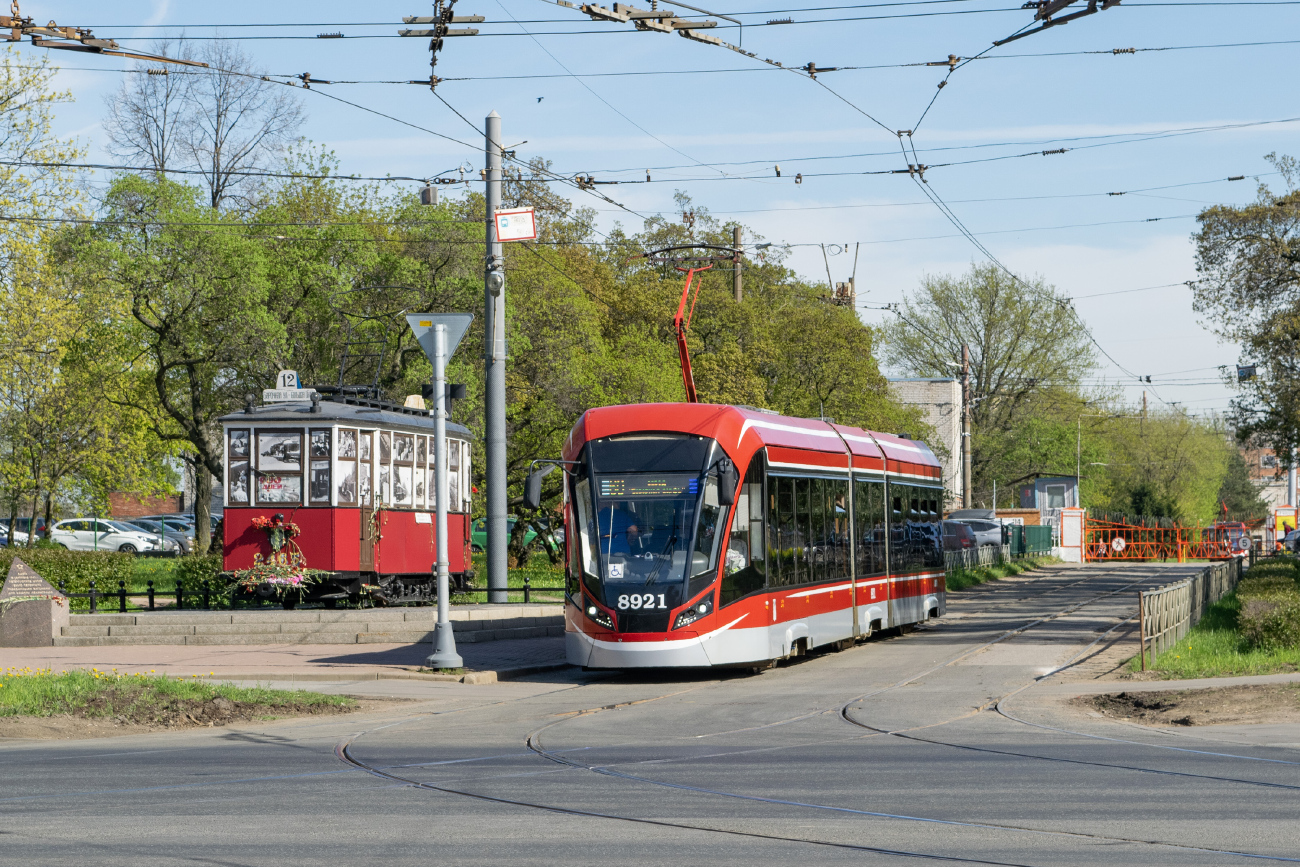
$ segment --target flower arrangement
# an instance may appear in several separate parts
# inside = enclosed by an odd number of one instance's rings
[[[291,521],[286,521],[283,514],[278,513],[270,518],[259,516],[252,519],[252,526],[267,533],[271,544],[272,551],[278,554],[289,540],[301,535],[301,528]]]
[[[234,571],[235,584],[243,590],[283,599],[285,595],[297,591],[305,591],[322,580],[330,572],[307,567],[301,552],[276,553],[264,558],[259,554],[254,554],[254,565],[248,569]]]

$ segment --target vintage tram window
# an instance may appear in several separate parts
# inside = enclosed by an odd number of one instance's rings
[[[228,458],[228,501],[232,504],[248,504],[250,500],[251,471],[250,456],[250,429],[233,429],[228,432],[227,454]]]
[[[357,430],[339,428],[337,440],[337,452],[338,456],[337,467],[337,502],[341,505],[353,505],[357,503]]]
[[[357,431],[350,429],[340,429],[338,433],[338,457],[342,459],[356,459],[357,455]]]
[[[398,465],[393,468],[394,501],[397,505],[411,507],[414,502],[414,484],[411,466]]]
[[[414,462],[415,458],[415,453],[414,436],[407,434],[394,434],[393,440],[394,452],[394,461],[399,463],[410,464]]]
[[[314,459],[322,459],[331,457],[331,437],[332,431],[329,429],[314,429],[310,431],[310,456]]]
[[[461,450],[461,441],[448,439],[447,443],[448,463],[448,511],[463,511],[460,480]]]
[[[425,465],[427,453],[427,438],[419,435],[416,439],[416,463]]]
[[[330,458],[332,454],[332,429],[312,429],[309,433],[309,447],[311,459],[309,467],[308,486],[308,497],[310,502],[328,504],[330,500],[331,488],[331,465]]]
[[[231,460],[228,471],[229,489],[229,503],[234,504],[249,504],[251,467],[249,460]]]
[[[390,432],[384,431],[379,432],[379,464],[386,465],[390,464],[392,458],[391,451],[391,436]]]
[[[763,475],[761,452],[752,461],[738,493],[725,562],[719,604],[725,606],[763,588],[766,582],[766,548],[764,540],[762,479]]]
[[[361,505],[369,508],[373,502],[373,467],[372,460],[374,431],[362,431],[358,439],[360,460],[358,467],[358,494]]]
[[[303,436],[301,431],[260,431],[256,431],[257,470],[256,483],[258,504],[294,504],[302,502],[303,488]]]

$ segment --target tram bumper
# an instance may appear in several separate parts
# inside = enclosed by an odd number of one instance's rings
[[[696,633],[678,632],[672,640],[654,640],[598,639],[579,631],[566,632],[566,656],[569,663],[595,669],[690,667],[708,667],[712,664],[704,649],[702,640]]]

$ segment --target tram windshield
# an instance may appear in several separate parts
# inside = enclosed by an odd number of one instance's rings
[[[603,587],[605,603],[622,610],[665,609],[675,607],[707,585],[715,570],[723,508],[718,501],[716,476],[704,470],[709,444],[695,441],[684,455],[678,450],[678,466],[670,471],[647,472],[625,471],[600,472],[602,462],[622,469],[635,462],[624,460],[612,461],[598,450],[593,455],[594,473],[576,483],[575,494],[584,572],[588,575],[588,583]],[[696,465],[687,469],[680,464]]]

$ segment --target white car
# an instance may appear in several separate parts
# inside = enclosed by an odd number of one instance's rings
[[[157,537],[120,522],[90,519],[72,519],[59,522],[51,528],[50,539],[68,550],[87,551],[98,550],[131,553],[153,551],[157,545]]]

